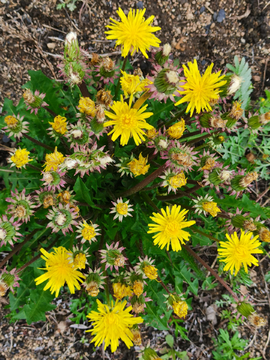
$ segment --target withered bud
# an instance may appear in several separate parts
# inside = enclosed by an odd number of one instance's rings
[[[224,120],[220,118],[212,117],[211,116],[210,122],[210,126],[214,128],[225,128],[226,126],[227,120]]]
[[[97,92],[96,101],[99,104],[105,105],[105,107],[109,109],[110,105],[112,105],[113,101],[113,97],[110,90],[106,90],[102,89]]]
[[[258,173],[254,171],[254,172],[249,173],[242,178],[240,182],[240,186],[245,187],[246,187],[250,184],[255,180],[258,178]]]

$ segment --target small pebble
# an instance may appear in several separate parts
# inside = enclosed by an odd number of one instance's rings
[[[142,1],[138,1],[136,5],[137,9],[143,9],[144,7],[144,5]]]
[[[217,22],[221,23],[225,18],[226,14],[224,10],[223,9],[219,10],[219,11],[217,15]]]

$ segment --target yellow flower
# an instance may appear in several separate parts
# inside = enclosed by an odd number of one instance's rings
[[[95,228],[91,225],[90,225],[85,222],[83,225],[83,228],[81,232],[82,237],[86,240],[87,240],[91,241],[90,240],[95,237],[96,233]]]
[[[184,173],[182,172],[178,174],[171,177],[170,177],[169,181],[169,185],[174,189],[180,188],[185,185],[186,185],[187,181],[187,180]]]
[[[121,135],[120,142],[122,146],[126,145],[131,137],[133,137],[136,145],[141,144],[144,139],[145,134],[142,129],[146,129],[149,130],[153,128],[144,120],[154,114],[150,112],[144,112],[148,105],[143,106],[141,109],[131,108],[132,102],[132,96],[129,101],[129,105],[125,103],[121,95],[121,101],[115,101],[111,107],[114,113],[106,111],[105,115],[112,119],[104,123],[104,127],[113,125],[114,127],[112,131],[108,135],[112,134],[112,141],[115,141]]]
[[[74,267],[77,269],[85,269],[87,260],[86,257],[87,256],[83,253],[78,253],[75,257],[73,263]]]
[[[72,295],[75,293],[75,288],[79,290],[80,286],[79,281],[82,282],[82,278],[86,278],[83,274],[77,270],[69,260],[69,256],[67,251],[64,247],[54,248],[54,252],[48,253],[45,249],[41,248],[40,251],[45,256],[40,257],[46,261],[46,268],[42,269],[48,271],[42,275],[35,279],[37,286],[47,280],[49,280],[43,290],[51,289],[51,294],[55,293],[55,297],[58,297],[60,289],[66,282]]]
[[[54,122],[49,122],[49,123],[56,132],[61,134],[63,135],[67,132],[67,128],[66,117],[63,117],[59,115],[58,115],[54,118]]]
[[[96,112],[95,106],[95,102],[93,101],[88,97],[81,97],[79,101],[79,103],[78,108],[81,113],[85,113],[85,114],[90,116],[93,117],[95,116]]]
[[[44,171],[51,171],[51,170],[55,171],[57,170],[59,165],[64,162],[65,158],[63,154],[57,151],[57,147],[55,147],[54,153],[48,154],[46,154],[45,160],[46,160],[44,165],[45,167]]]
[[[146,165],[147,161],[147,157],[145,158],[143,157],[141,153],[140,153],[138,161],[137,159],[133,159],[132,161],[127,164],[130,170],[135,176],[136,177],[140,175],[143,175],[147,173],[149,169],[150,165],[151,164]]]
[[[137,92],[143,91],[143,87],[141,85],[141,81],[139,76],[138,75],[134,75],[128,74],[125,72],[121,70],[123,76],[120,78],[121,87],[124,92],[125,97],[129,97],[128,96]]]
[[[167,132],[170,137],[174,139],[180,139],[183,134],[185,130],[185,121],[186,120],[182,119],[180,121],[174,124],[168,128]]]
[[[180,318],[185,318],[187,314],[188,310],[188,306],[186,302],[184,301],[173,301],[173,305],[172,306],[175,314]]]
[[[195,221],[185,221],[185,214],[189,211],[184,209],[181,211],[181,206],[173,205],[171,209],[167,206],[166,213],[164,209],[160,209],[162,214],[157,213],[153,213],[154,217],[149,217],[157,224],[150,224],[148,225],[150,229],[147,233],[158,233],[154,237],[154,244],[159,246],[162,250],[165,246],[168,251],[171,243],[172,251],[177,251],[181,250],[181,244],[183,244],[189,240],[190,234],[182,229],[194,225]]]
[[[125,284],[117,283],[113,283],[113,285],[114,297],[119,300],[126,296],[131,296],[133,293],[130,287],[131,286],[126,286]]]
[[[156,268],[152,265],[148,265],[143,268],[144,275],[145,274],[149,279],[153,280],[157,278],[158,277],[157,268]]]
[[[133,290],[134,294],[138,297],[143,293],[144,285],[144,283],[142,281],[136,280],[133,285]]]
[[[92,281],[88,284],[86,284],[86,290],[89,295],[93,297],[96,297],[99,293],[99,286],[96,281]]]
[[[143,319],[140,317],[135,317],[130,314],[131,309],[132,311],[132,306],[130,306],[124,310],[125,304],[126,306],[126,301],[120,302],[116,301],[115,306],[112,301],[110,306],[103,304],[97,299],[98,311],[91,311],[87,316],[93,324],[93,329],[85,331],[90,332],[95,336],[91,342],[95,342],[95,346],[100,346],[104,340],[104,351],[110,344],[111,348],[111,352],[115,352],[119,344],[119,339],[125,342],[126,346],[129,348],[133,345],[132,341],[133,339],[133,335],[130,329],[133,325],[138,324],[143,322]]]
[[[230,270],[232,275],[235,269],[235,275],[238,273],[242,265],[244,266],[245,272],[248,272],[248,266],[254,265],[258,267],[258,260],[251,254],[256,254],[263,253],[263,250],[258,249],[261,244],[258,240],[258,235],[252,238],[253,234],[250,232],[245,233],[241,229],[241,235],[239,240],[238,236],[236,231],[230,236],[226,234],[228,241],[226,242],[220,242],[220,247],[218,250],[220,261],[227,263],[224,268],[224,271]]]
[[[155,47],[159,47],[161,41],[152,33],[156,31],[160,30],[160,27],[152,27],[151,24],[153,22],[154,16],[150,16],[146,21],[144,15],[146,9],[140,10],[134,10],[130,9],[127,18],[123,11],[120,7],[117,12],[122,22],[117,21],[111,18],[110,19],[112,23],[106,26],[111,30],[104,32],[109,35],[107,35],[107,39],[112,40],[116,40],[116,46],[121,45],[122,49],[122,56],[126,57],[131,50],[131,56],[136,51],[140,50],[145,57],[148,58],[146,51],[150,49],[151,46]]]
[[[174,104],[177,105],[187,102],[189,103],[186,112],[190,111],[190,116],[192,116],[196,107],[196,112],[199,114],[202,110],[211,111],[210,101],[214,99],[218,99],[220,90],[218,89],[226,83],[226,81],[221,81],[224,75],[220,76],[221,71],[211,74],[212,69],[214,64],[213,63],[209,66],[207,68],[203,76],[201,76],[198,67],[196,59],[195,58],[194,63],[188,62],[189,70],[184,64],[183,66],[186,79],[186,83],[180,87],[185,89],[180,94],[185,96],[176,103]]]
[[[211,201],[209,202],[204,202],[202,205],[203,209],[208,213],[209,213],[214,217],[215,217],[218,215],[216,214],[222,211],[218,208],[217,203]]]
[[[29,159],[28,156],[31,153],[26,149],[17,149],[14,154],[10,157],[10,159],[16,166],[18,168],[24,167],[25,165],[31,161],[33,161],[33,159]]]
[[[12,129],[16,127],[18,123],[18,120],[13,116],[7,115],[9,116],[6,116],[4,120],[8,127]]]

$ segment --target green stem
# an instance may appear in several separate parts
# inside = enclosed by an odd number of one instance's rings
[[[196,151],[209,146],[207,142],[206,144],[203,144],[195,148],[194,147],[194,151]]]
[[[50,108],[46,107],[43,108],[48,112],[54,117],[58,116],[56,114],[56,113],[53,112]]]
[[[29,140],[37,145],[38,145],[44,148],[53,152],[54,150],[53,148],[37,140],[26,134],[23,134],[23,136]]]
[[[151,174],[139,183],[133,187],[119,194],[118,197],[126,197],[134,194],[146,187],[146,186],[154,180],[165,170],[166,166],[166,164],[164,164],[161,166]]]
[[[233,291],[226,283],[210,266],[193,251],[190,247],[186,245],[182,245],[191,255],[207,269],[220,283],[223,287],[224,286],[233,297],[238,304],[239,300],[237,296]]]
[[[122,72],[121,72],[119,76],[118,82],[116,88],[115,93],[115,97],[114,97],[116,101],[118,98],[118,94],[120,87],[120,80],[122,76]],[[126,66],[127,60],[127,55],[124,59],[121,70],[122,71],[124,71]]]

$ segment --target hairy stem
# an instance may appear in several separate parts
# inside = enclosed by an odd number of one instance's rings
[[[37,145],[38,145],[44,148],[53,152],[54,150],[53,148],[37,140],[26,134],[23,134],[23,136],[29,140]]]
[[[154,180],[165,170],[166,166],[164,163],[162,166],[161,166],[151,174],[139,183],[133,187],[121,193],[120,193],[118,197],[124,197],[132,195],[136,193],[144,188],[150,183]]]
[[[88,97],[90,98],[91,96],[84,81],[82,81],[82,83],[78,85],[79,88],[83,97]]]
[[[227,284],[212,268],[202,259],[188,246],[186,245],[182,245],[191,255],[207,269],[220,283],[223,287],[227,289],[230,294],[232,295],[236,302],[239,302],[239,300],[237,296],[233,291]]]

